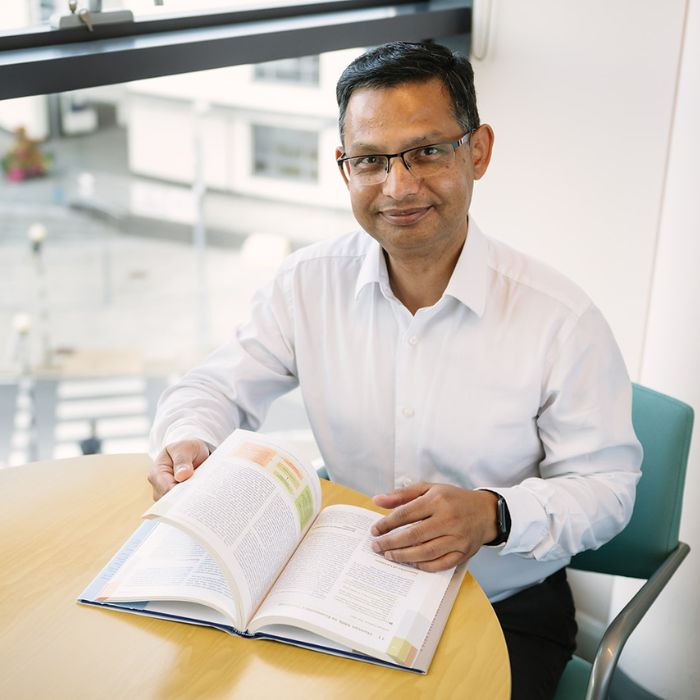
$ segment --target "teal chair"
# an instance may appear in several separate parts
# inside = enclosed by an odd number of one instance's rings
[[[644,457],[632,520],[622,532],[599,549],[583,552],[572,559],[569,568],[644,579],[646,583],[609,625],[601,641],[592,664],[576,656],[569,662],[557,689],[555,700],[595,700],[607,698],[620,654],[628,638],[688,553],[690,547],[678,539],[685,476],[693,423],[693,410],[688,405],[642,386],[633,385],[632,415],[635,431],[644,449]]]

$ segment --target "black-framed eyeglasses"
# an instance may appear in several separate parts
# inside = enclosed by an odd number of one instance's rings
[[[468,142],[473,131],[469,131],[457,140],[414,147],[395,154],[373,154],[354,156],[344,155],[336,161],[345,178],[354,184],[364,186],[383,183],[386,179],[391,168],[391,160],[399,157],[406,169],[416,177],[421,178],[430,176],[450,168],[454,164],[456,150],[462,145]]]

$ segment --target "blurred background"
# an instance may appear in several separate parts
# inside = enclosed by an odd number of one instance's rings
[[[346,232],[355,226],[334,157],[338,136],[334,86],[340,72],[361,48],[53,94],[0,101],[0,150],[4,171],[0,199],[0,466],[21,464],[31,460],[80,454],[82,441],[105,452],[146,451],[147,434],[157,399],[164,387],[227,338],[237,323],[245,320],[251,293],[270,279],[285,256],[299,246]],[[308,424],[297,392],[277,402],[265,429],[302,429]],[[54,2],[13,4],[18,11],[10,23],[50,18]],[[147,15],[159,9],[151,3],[127,3]],[[168,9],[192,8],[193,2],[168,3]],[[103,3],[109,10],[125,3]]]

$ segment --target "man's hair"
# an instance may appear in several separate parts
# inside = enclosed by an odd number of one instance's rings
[[[411,82],[425,82],[437,78],[443,82],[451,98],[454,117],[466,133],[476,129],[480,124],[476,101],[472,66],[466,58],[436,43],[393,42],[368,50],[350,63],[339,78],[336,88],[336,95],[339,108],[339,125],[341,142],[344,142],[345,115],[350,98],[354,90],[361,88],[388,88]]]

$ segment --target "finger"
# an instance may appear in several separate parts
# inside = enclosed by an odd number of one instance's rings
[[[411,501],[427,492],[431,485],[424,482],[420,482],[406,487],[400,488],[386,494],[374,495],[373,500],[376,505],[386,508],[395,508]]]
[[[209,447],[204,441],[198,440],[197,443],[198,446],[196,454],[193,460],[193,465],[195,469],[199,467],[211,454]]]
[[[375,522],[371,528],[371,534],[376,537],[383,535],[403,526],[413,524],[426,519],[432,515],[432,511],[429,504],[426,500],[419,498],[408,503],[397,507],[388,515]]]
[[[148,479],[152,487],[154,501],[160,498],[175,485],[172,464],[169,456],[164,449],[157,457],[148,474]]]
[[[179,483],[186,480],[190,478],[194,472],[194,468],[192,464],[183,462],[178,464],[174,465],[174,480]]]
[[[457,550],[458,545],[454,537],[448,536],[440,536],[413,546],[404,547],[387,550],[382,553],[387,560],[403,563],[415,564],[429,562],[443,557]]]
[[[189,478],[193,472],[209,455],[209,449],[204,441],[196,440],[178,442],[167,446],[158,454],[150,471],[148,477],[153,489],[153,499],[157,500],[170,490],[179,482]]]
[[[409,525],[398,527],[385,534],[374,539],[371,544],[371,548],[377,553],[383,553],[388,551],[401,549],[418,546],[435,538],[447,534],[444,532],[440,532],[432,526],[428,518],[424,520],[420,520]]]
[[[166,448],[172,462],[172,466],[175,482],[181,482],[191,477],[197,467],[210,455],[206,444],[198,440],[190,440],[176,443]]]
[[[151,483],[153,490],[153,500],[159,500],[166,493],[175,486],[176,482],[171,474],[161,473],[156,473],[153,477],[149,476],[149,480]]]
[[[416,564],[416,568],[429,572],[434,572],[443,571],[454,567],[468,560],[471,557],[459,551],[453,551],[437,559],[427,562],[423,562]]]

